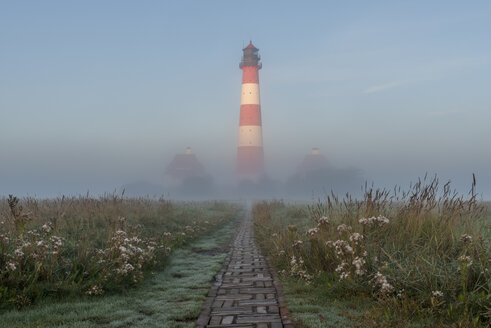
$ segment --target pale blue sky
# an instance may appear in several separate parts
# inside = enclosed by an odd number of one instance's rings
[[[218,178],[232,174],[236,155],[241,73],[238,67],[242,46],[251,39],[260,50],[263,66],[260,75],[265,154],[270,173],[274,178],[283,179],[292,172],[311,147],[319,147],[334,165],[360,168],[368,179],[384,185],[405,184],[426,172],[437,173],[445,180],[450,178],[459,186],[468,186],[475,171],[482,192],[491,197],[491,41],[491,1],[109,1],[0,1],[0,195],[8,193],[46,195],[92,191],[110,191],[125,183],[141,180],[161,182],[163,170],[175,154],[190,145],[208,169]]]

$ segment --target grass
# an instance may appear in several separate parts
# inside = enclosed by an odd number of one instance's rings
[[[196,320],[200,313],[213,276],[221,268],[221,264],[225,258],[226,246],[234,231],[235,222],[230,222],[211,234],[203,236],[183,248],[175,250],[166,267],[137,287],[128,289],[123,287],[120,292],[110,295],[91,297],[85,296],[75,299],[70,299],[59,301],[45,300],[36,305],[21,311],[13,310],[7,311],[0,314],[0,327],[64,327],[69,328],[95,327],[193,327]]]
[[[286,297],[290,301],[292,313],[299,321],[299,325],[329,327],[329,320],[323,321],[322,317],[338,318],[342,315],[348,319],[346,326],[379,327],[433,326],[438,327],[488,327],[491,319],[491,262],[490,231],[491,223],[486,210],[487,205],[477,201],[473,189],[467,198],[450,191],[448,184],[440,188],[437,178],[418,182],[406,192],[366,189],[364,199],[352,199],[348,194],[343,200],[331,195],[327,199],[308,206],[293,206],[278,202],[262,202],[254,206],[255,235],[261,247],[280,273],[289,292]]]
[[[78,297],[85,294],[96,295],[129,288],[142,282],[152,269],[165,266],[174,249],[181,247],[201,236],[208,234],[226,223],[237,214],[235,205],[217,202],[195,203],[177,203],[164,200],[130,199],[114,195],[109,195],[97,199],[82,197],[61,198],[52,200],[21,199],[11,196],[7,199],[0,200],[0,308],[6,309],[16,307],[20,309],[45,298]]]

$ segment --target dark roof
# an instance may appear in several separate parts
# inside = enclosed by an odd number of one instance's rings
[[[245,47],[244,50],[247,49],[252,49],[259,50],[259,49],[255,47],[252,43],[252,41],[249,42],[251,43],[247,44],[249,45]]]
[[[198,160],[195,154],[177,154],[174,158],[172,162],[168,165],[164,173],[173,177],[173,178],[182,179],[189,177],[204,176],[205,172],[203,166]]]

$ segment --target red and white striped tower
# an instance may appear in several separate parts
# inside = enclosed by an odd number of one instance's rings
[[[238,155],[237,168],[239,177],[243,179],[245,178],[255,180],[264,173],[264,157],[262,141],[262,130],[258,71],[262,68],[257,48],[253,45],[251,40],[248,46],[243,49],[243,56],[239,67],[243,70],[239,131]]]

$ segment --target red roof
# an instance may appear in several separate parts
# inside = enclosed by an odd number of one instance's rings
[[[250,41],[249,45],[243,49],[254,49],[258,50],[259,49],[255,47],[252,43],[252,41]]]

